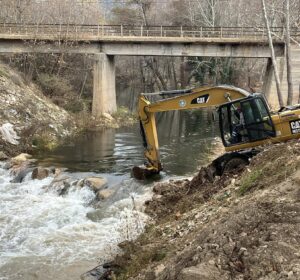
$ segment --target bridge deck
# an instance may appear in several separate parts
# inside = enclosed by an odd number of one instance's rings
[[[202,42],[206,43],[211,41],[219,43],[225,42],[232,43],[267,43],[267,34],[264,27],[201,27],[167,26],[139,26],[117,25],[61,25],[39,24],[14,24],[0,23],[0,39],[47,40],[60,40],[83,41],[115,41],[119,42],[123,41],[130,42]],[[275,27],[271,29],[274,42],[283,42],[284,29]],[[295,38],[300,38],[300,33],[298,29],[291,29],[291,35]]]
[[[223,44],[249,44],[264,45],[268,44],[268,40],[264,39],[250,38],[227,38],[211,37],[207,38],[199,37],[156,37],[116,36],[108,36],[86,35],[79,37],[74,36],[70,35],[66,36],[62,36],[54,34],[45,35],[45,34],[38,35],[28,34],[5,34],[0,32],[0,40],[25,40],[52,41],[56,41],[89,42],[115,42],[119,43],[123,42],[132,43],[161,43],[197,43],[201,44],[202,43],[207,44],[212,43]],[[281,44],[284,42],[281,40],[275,40],[273,44]]]
[[[97,53],[101,52],[111,55],[182,56],[237,57],[270,57],[270,53],[265,28],[227,27],[199,27],[167,26],[134,26],[112,25],[62,25],[0,24],[0,53],[44,52],[43,53],[61,52],[84,53]],[[284,33],[282,28],[273,28],[272,33],[276,55],[282,57],[284,44],[283,37]],[[298,35],[299,30],[291,30],[295,39]]]

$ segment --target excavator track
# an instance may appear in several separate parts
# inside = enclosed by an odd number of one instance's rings
[[[250,158],[251,158],[259,153],[261,151],[258,149],[251,149],[249,150],[244,150],[233,152],[229,152],[222,155],[213,161],[212,164],[214,166],[216,175],[220,176],[224,173],[234,171],[232,170],[243,168],[244,166],[249,164]]]

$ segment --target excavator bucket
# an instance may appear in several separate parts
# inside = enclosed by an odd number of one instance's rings
[[[140,180],[144,180],[153,176],[154,175],[158,174],[158,172],[156,170],[148,168],[144,166],[136,166],[132,168],[132,175],[135,179]]]

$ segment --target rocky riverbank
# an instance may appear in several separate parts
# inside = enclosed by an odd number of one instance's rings
[[[75,115],[74,117],[77,125],[80,131],[95,131],[107,128],[117,128],[135,125],[138,121],[137,114],[130,112],[127,108],[123,107],[119,107],[116,113],[112,114],[104,113],[100,118],[96,118],[92,116],[90,112],[83,112]]]
[[[95,193],[95,199],[92,204],[94,205],[98,202],[108,198],[113,195],[114,191],[112,189],[108,189],[108,184],[107,179],[100,176],[96,176],[78,179],[71,178],[70,173],[66,173],[64,169],[52,167],[48,168],[36,166],[35,161],[30,154],[22,153],[17,156],[7,160],[4,168],[8,170],[13,177],[11,181],[13,183],[21,183],[28,177],[33,180],[42,180],[46,178],[50,178],[52,179],[49,185],[44,186],[44,189],[56,193],[60,196],[67,194],[70,188],[75,188],[80,189],[84,187],[88,188]]]
[[[242,170],[225,174],[220,177],[211,175],[209,166],[201,169],[197,175],[191,180],[171,181],[157,184],[153,189],[153,198],[146,203],[146,213],[153,219],[135,242],[123,242],[119,246],[124,251],[113,262],[97,268],[82,277],[82,279],[141,279],[146,280],[161,279],[180,280],[201,279],[205,280],[226,279],[262,279],[266,280],[283,279],[300,279],[300,225],[299,221],[300,213],[300,194],[299,190],[300,178],[300,141],[291,141],[267,147],[251,161],[250,165]]]

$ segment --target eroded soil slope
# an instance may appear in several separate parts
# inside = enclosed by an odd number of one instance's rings
[[[192,181],[173,181],[159,184],[155,186],[153,199],[147,203],[146,212],[153,218],[153,222],[135,243],[127,242],[119,245],[124,249],[124,255],[117,257],[112,266],[117,279],[168,279],[172,280],[203,279],[300,279],[300,141],[292,141],[267,147],[252,160],[250,164],[245,170],[230,174],[226,174],[221,177],[213,177],[207,168],[202,168],[199,173]]]
[[[7,123],[12,124],[15,131],[20,138],[19,145],[13,145],[6,141],[0,136],[0,150],[9,155],[13,155],[23,151],[30,151],[32,144],[39,146],[55,144],[56,141],[71,134],[76,128],[75,123],[70,115],[63,109],[55,105],[41,93],[41,92],[35,85],[28,83],[22,78],[21,74],[0,63],[0,126]]]

